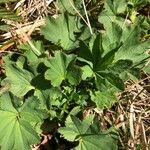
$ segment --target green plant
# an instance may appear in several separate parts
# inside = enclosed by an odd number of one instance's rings
[[[139,70],[142,68],[149,56],[146,51],[149,47],[149,41],[140,41],[140,25],[143,21],[138,19],[133,23],[128,23],[126,18],[119,14],[125,13],[127,5],[126,1],[121,1],[117,3],[111,0],[106,0],[103,11],[99,14],[99,23],[103,25],[100,31],[96,30],[92,35],[89,34],[87,26],[82,22],[81,18],[75,15],[72,9],[72,13],[68,12],[65,7],[60,15],[55,19],[51,17],[46,19],[46,26],[42,27],[41,32],[47,40],[35,41],[31,41],[31,44],[24,44],[19,46],[22,53],[18,54],[8,54],[3,57],[4,63],[5,74],[2,79],[1,84],[0,111],[0,119],[4,121],[0,125],[0,144],[2,150],[17,149],[30,149],[31,144],[37,144],[40,140],[39,136],[43,131],[41,127],[45,122],[45,119],[51,120],[55,120],[63,126],[64,124],[64,119],[66,119],[65,126],[57,130],[62,134],[65,139],[72,142],[78,142],[76,149],[86,150],[95,149],[97,150],[102,149],[117,149],[117,141],[118,135],[111,129],[107,131],[102,131],[97,119],[93,116],[86,118],[80,117],[82,121],[77,118],[78,114],[84,110],[88,106],[99,109],[103,109],[111,107],[117,100],[116,93],[124,90],[124,81],[130,78],[138,78]],[[69,110],[74,110],[74,108],[79,108],[78,113],[71,114]],[[42,44],[49,42],[49,46]],[[62,8],[62,2],[58,5]],[[66,8],[71,7],[67,5]],[[83,8],[79,6],[77,8]]]
[[[74,141],[79,141],[79,145],[75,148],[77,149],[80,150],[89,150],[93,149],[97,150],[104,149],[110,150],[109,149],[113,150],[117,149],[117,141],[118,137],[114,130],[112,129],[111,129],[108,131],[101,131],[99,127],[99,123],[97,119],[93,116],[89,116],[85,119],[82,121],[81,121],[77,118],[71,115],[67,118],[65,123],[66,127],[63,127],[59,129],[59,132],[68,140],[73,142]],[[94,121],[93,122],[93,123],[90,122]]]

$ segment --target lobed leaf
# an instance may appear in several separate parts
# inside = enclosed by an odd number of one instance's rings
[[[7,92],[6,94],[3,94],[0,98],[0,119],[2,120],[0,123],[0,145],[2,150],[17,149],[26,149],[30,150],[31,149],[30,145],[33,144],[37,144],[40,140],[39,136],[31,125],[28,119],[15,108],[12,103],[11,97],[10,97]],[[30,112],[29,115],[31,115]],[[32,116],[33,118],[35,117],[33,116]]]
[[[45,65],[49,68],[46,72],[45,74],[45,78],[48,80],[51,80],[52,85],[55,86],[59,86],[62,82],[63,80],[68,79],[68,80],[71,84],[75,84],[79,83],[79,82],[81,78],[81,72],[79,67],[72,65],[72,63],[75,59],[75,55],[67,55],[61,52],[56,52],[55,57],[53,57],[45,62]],[[70,65],[72,66],[69,66]]]
[[[100,131],[98,127],[96,127],[96,124],[92,124],[92,123],[94,116],[89,116],[85,119],[82,121],[81,121],[77,118],[76,117],[71,115],[67,120],[66,123],[66,127],[63,127],[58,130],[64,137],[65,138],[70,141],[79,141],[79,145],[74,149],[79,150],[89,150],[93,149],[100,150],[106,149],[111,150],[117,150],[116,139],[113,138],[110,133],[105,134]]]
[[[46,19],[46,26],[44,26],[41,30],[42,33],[46,39],[57,45],[59,45],[65,50],[71,50],[77,47],[78,47],[78,41],[76,39],[75,32],[79,32],[80,26],[79,27],[75,16],[72,16],[61,14],[56,19],[51,17]]]
[[[31,81],[33,77],[33,75],[31,73],[24,69],[20,68],[17,66],[13,64],[6,64],[5,66],[6,76],[7,76],[3,82],[9,82],[11,86],[10,89],[11,92],[15,95],[19,97],[23,97],[27,92],[35,88],[31,85]]]

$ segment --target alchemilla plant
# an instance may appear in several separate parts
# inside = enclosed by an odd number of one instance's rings
[[[65,139],[71,142],[76,143],[74,148],[78,150],[118,150],[118,134],[114,127],[107,130],[102,130],[97,117],[92,114],[85,118],[80,114],[88,107],[95,108],[101,110],[111,107],[117,100],[116,93],[120,92],[124,90],[124,82],[129,79],[138,78],[139,72],[145,63],[149,56],[146,52],[150,46],[149,41],[141,40],[141,28],[144,18],[134,16],[133,11],[136,11],[137,1],[133,2],[133,8],[129,7],[129,3],[125,0],[106,0],[102,11],[96,19],[101,28],[98,31],[93,24],[91,24],[92,34],[89,28],[77,14],[72,5],[73,3],[77,10],[83,10],[83,5],[81,1],[77,0],[76,1],[58,0],[57,4],[60,9],[57,18],[49,17],[45,19],[46,25],[41,28],[41,36],[45,38],[38,41],[35,39],[32,40],[32,46],[26,43],[19,46],[21,54],[7,54],[4,58],[4,65],[5,75],[1,80],[0,113],[0,145],[2,150],[30,150],[32,144],[38,144],[40,141],[40,135],[46,130],[51,131],[51,130],[42,128],[46,121],[55,122],[60,125],[56,132]],[[128,19],[125,14],[130,11]],[[81,11],[82,16],[86,15]]]

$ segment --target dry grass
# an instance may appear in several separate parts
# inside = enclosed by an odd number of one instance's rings
[[[120,102],[119,103],[115,109],[115,111],[112,111],[112,117],[109,114],[107,118],[112,118],[112,125],[114,124],[118,127],[120,135],[120,142],[122,146],[121,150],[122,149],[135,150],[137,149],[148,150],[150,145],[150,126],[149,128],[150,122],[150,76],[147,76],[136,82],[130,81],[129,80],[126,84],[127,86],[125,92],[122,93],[120,98]],[[107,117],[107,112],[106,115]]]

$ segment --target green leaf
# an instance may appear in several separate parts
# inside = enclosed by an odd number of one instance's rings
[[[68,69],[67,77],[66,78],[68,79],[69,83],[73,84],[71,85],[76,85],[81,81],[82,71],[83,70],[79,69],[81,68],[75,65],[73,66],[71,65]]]
[[[144,42],[141,42],[140,39],[140,30],[139,25],[135,25],[137,24],[130,26],[129,26],[125,28],[124,27],[124,31],[122,35],[121,40],[123,43],[123,44],[120,48],[118,52],[116,54],[115,59],[114,57],[115,61],[121,60],[120,59],[124,60],[125,59],[132,60],[134,64],[137,63],[141,62],[143,60],[149,56],[146,54],[146,50],[149,48],[150,48],[149,44],[149,40]]]
[[[102,12],[99,17],[99,22],[103,24],[108,27],[111,26],[111,22],[115,22],[120,26],[122,26],[124,24],[124,20],[123,18],[119,16],[119,14],[124,13],[127,7],[127,3],[126,0],[121,0],[117,1],[111,0],[106,0],[104,4],[104,8],[105,8]],[[107,25],[106,23],[107,21]]]
[[[89,78],[93,76],[93,72],[90,66],[88,65],[86,65],[82,67],[82,73],[83,71],[82,76],[82,80],[87,80],[85,79]]]
[[[88,46],[85,42],[81,41],[80,44],[80,51],[78,53],[79,57],[80,57],[86,60],[87,61],[89,61],[93,63],[93,67],[94,65],[95,67],[101,58],[101,56],[103,52],[102,42],[102,38],[101,34],[96,35],[96,34],[90,39],[89,44]]]
[[[96,65],[94,65],[94,70],[97,71],[104,70],[110,65],[113,63],[115,55],[121,46],[121,43],[120,45],[116,47],[107,53],[100,59],[99,58],[99,62],[98,60]]]
[[[62,13],[68,12],[72,14],[76,14],[76,12],[74,8],[73,9],[73,5],[75,8],[79,10],[80,8],[81,10],[81,5],[82,1],[78,0],[68,0],[70,1],[66,0],[57,0],[59,10],[61,11],[59,12],[64,12]]]
[[[96,76],[100,76],[104,79],[105,79],[114,86],[123,91],[124,89],[124,84],[123,80],[119,77],[120,76],[111,72],[96,72]]]
[[[50,41],[57,45],[59,45],[65,50],[71,50],[77,47],[78,45],[78,43],[76,39],[75,32],[79,32],[78,25],[77,27],[78,21],[77,22],[76,17],[62,14],[55,19],[51,17],[46,19],[46,26],[41,29],[41,31],[45,38]]]
[[[96,67],[101,60],[103,58],[101,58],[104,51],[102,44],[102,35],[100,34],[99,34],[94,37],[93,35],[94,38],[91,39],[89,44],[90,50],[91,48],[92,56],[93,68],[97,68]]]
[[[55,55],[55,57],[53,57],[47,61],[45,63],[46,66],[50,68],[46,71],[45,76],[45,77],[47,80],[51,80],[53,86],[58,86],[60,85],[62,81],[66,79],[67,69],[69,65],[74,59],[75,58],[74,55],[70,55],[68,56],[61,52],[57,52]]]
[[[83,121],[85,122],[82,122],[77,118],[71,115],[72,116],[68,116],[68,118],[67,118],[65,123],[66,125],[66,127],[63,127],[58,130],[60,133],[64,135],[65,139],[69,140],[70,141],[75,141],[78,135],[80,135],[85,134],[89,127],[92,120],[93,120],[93,116],[91,116],[87,118],[85,118],[87,119]]]
[[[115,55],[121,46],[121,44],[118,45],[114,48],[110,50],[103,49],[103,44],[102,35],[98,34],[96,37],[92,38],[90,42],[89,43],[89,48],[83,41],[81,44],[81,51],[79,51],[79,57],[82,57],[83,60],[86,64],[89,60],[92,63],[91,68],[95,77],[95,78],[97,85],[98,89],[102,90],[105,86],[106,88],[106,83],[108,82],[112,85],[116,87],[121,90],[125,89],[124,88],[124,85],[122,80],[121,80],[117,74],[109,71],[107,71],[107,68],[113,63]],[[103,82],[103,86],[102,88],[102,84]],[[104,52],[105,54],[105,55],[103,54]],[[108,81],[103,81],[106,80]]]
[[[96,82],[95,80],[98,89],[101,91],[104,91],[112,87],[113,88],[115,87],[120,90],[124,90],[124,84],[122,80],[119,76],[119,75],[109,72],[104,73],[106,72],[101,73],[103,72],[96,72],[95,74],[95,78]]]
[[[91,62],[92,62],[93,57],[91,51],[89,47],[84,41],[80,41],[80,50],[78,52],[78,59],[87,63],[88,61]]]
[[[79,68],[78,67],[73,65],[74,66],[72,66],[71,62],[72,63],[75,59],[75,55],[67,55],[61,52],[56,52],[55,57],[53,57],[45,62],[45,65],[49,68],[46,72],[45,74],[45,78],[48,80],[51,80],[52,85],[55,86],[59,86],[62,82],[63,80],[68,79],[68,81],[72,84],[77,84],[80,80],[81,77],[80,72],[81,72]],[[69,67],[70,63],[71,65],[71,67],[70,65]],[[77,71],[79,72],[76,72]]]
[[[118,15],[119,13],[123,13],[125,11],[127,4],[128,3],[124,0],[122,0],[118,2],[110,0],[106,0],[105,7],[105,9],[99,17],[99,21],[102,23],[103,23],[105,30],[106,30],[103,37],[104,37],[104,39],[106,47],[111,46],[113,41],[116,42],[122,42],[123,44],[120,48],[118,52],[116,53],[115,60],[116,61],[120,59],[129,59],[135,62],[139,61],[139,63],[142,59],[146,58],[146,55],[144,53],[148,46],[148,42],[140,42],[140,38],[139,40],[140,35],[139,24],[141,24],[138,20],[134,25],[130,23],[127,23],[128,21]],[[116,27],[114,28],[112,28],[113,23]],[[119,8],[122,11],[118,11]],[[124,7],[124,9],[121,8]],[[107,23],[107,24],[105,23],[106,21]],[[122,27],[122,32],[121,30]],[[111,36],[114,35],[113,37]]]
[[[46,112],[43,108],[39,107],[41,106],[40,101],[41,103],[41,100],[33,96],[32,96],[27,99],[26,100],[20,108],[18,108],[18,110],[20,113],[21,116],[22,114],[22,119],[23,119],[31,123],[31,122],[37,124],[39,122],[43,122],[43,119],[46,119],[48,116]]]
[[[64,137],[65,138],[70,141],[79,141],[79,145],[74,149],[79,150],[92,150],[90,149],[101,150],[105,149],[108,150],[117,150],[117,140],[112,137],[111,133],[105,133],[101,132],[97,125],[97,128],[96,125],[97,124],[92,124],[93,118],[93,116],[89,116],[85,119],[82,121],[81,121],[77,118],[76,117],[71,115],[69,119],[66,122],[66,127],[63,127],[58,130]],[[93,122],[95,123],[95,121]]]
[[[42,90],[36,89],[34,93],[34,96],[38,98],[39,102],[37,103],[39,103],[39,107],[43,109],[49,110],[51,109],[53,105],[54,105],[58,106],[56,104],[58,99],[59,101],[62,97],[62,93],[60,89],[55,87],[51,87],[51,88],[44,90]]]
[[[115,22],[111,22],[109,26],[106,25],[108,24],[104,24],[105,31],[104,32],[102,35],[103,41],[103,45],[102,43],[104,51],[103,55],[107,55],[105,54],[109,52],[113,49],[116,49],[119,45],[120,47],[122,34],[123,31],[121,27],[116,23]]]
[[[115,101],[116,103],[117,99],[113,92],[105,91],[102,92],[98,91],[93,95],[92,93],[92,102],[93,100],[96,104],[97,108],[102,109],[106,108],[110,108]]]
[[[143,71],[146,73],[150,74],[150,64],[149,64],[143,68]]]
[[[4,93],[4,95],[0,97],[0,119],[4,121],[1,121],[0,124],[0,145],[2,150],[15,149],[26,149],[30,150],[31,149],[30,145],[32,144],[36,144],[41,141],[39,137],[29,122],[23,119],[21,113],[16,110],[12,104],[10,96],[6,94],[6,96]],[[6,103],[8,104],[7,109],[6,107]],[[31,115],[30,113],[29,115]]]
[[[134,64],[137,64],[149,56],[145,53],[148,48],[150,47],[149,45],[149,41],[142,42],[140,39],[140,32],[141,34],[140,26],[141,22],[140,19],[135,22],[135,24],[127,23],[127,21],[123,18],[118,15],[118,9],[121,5],[122,6],[125,8],[127,3],[125,2],[122,0],[118,2],[110,0],[106,0],[105,7],[105,9],[99,17],[99,22],[100,22],[104,25],[105,31],[102,37],[103,37],[103,42],[104,54],[105,54],[113,48],[117,47],[121,42],[122,44],[122,45],[116,53],[114,59],[115,62],[122,59],[123,60],[125,59],[132,60]],[[124,9],[123,9],[119,12],[123,12]],[[126,4],[123,5],[123,3],[126,3]],[[106,21],[107,23],[107,24],[105,23]]]
[[[103,78],[100,74],[96,73],[98,74],[95,74],[95,81],[96,87],[97,87],[99,91],[103,91],[108,90],[111,86],[112,88],[112,84],[111,84],[106,80],[108,79]]]
[[[115,73],[115,74],[119,74],[122,73],[127,70],[131,68],[133,63],[131,60],[120,60],[118,61],[110,66],[109,66],[108,70]]]
[[[143,6],[149,3],[150,3],[150,0],[141,0],[143,1],[139,0],[135,0],[127,2],[131,5],[133,5],[134,8],[138,7],[142,8],[140,7],[145,7]]]
[[[31,40],[30,43],[31,44],[25,43],[18,46],[21,50],[23,50],[25,55],[29,60],[29,62],[33,62],[38,60],[36,59],[40,58],[38,56],[42,55],[42,54],[45,50],[42,42],[41,41],[37,41]]]
[[[6,79],[2,81],[5,82],[9,82],[11,86],[10,89],[11,92],[15,95],[19,97],[23,97],[27,92],[35,88],[30,84],[33,77],[33,75],[31,73],[24,69],[18,67],[17,65],[13,64],[8,64],[6,63],[5,67],[6,75]]]
[[[93,150],[91,149],[98,150],[117,150],[118,148],[117,149],[117,144],[115,140],[111,137],[109,136],[111,135],[88,135],[86,136],[87,135],[83,136],[82,140],[80,140],[79,144],[80,145],[76,147],[76,150]]]

